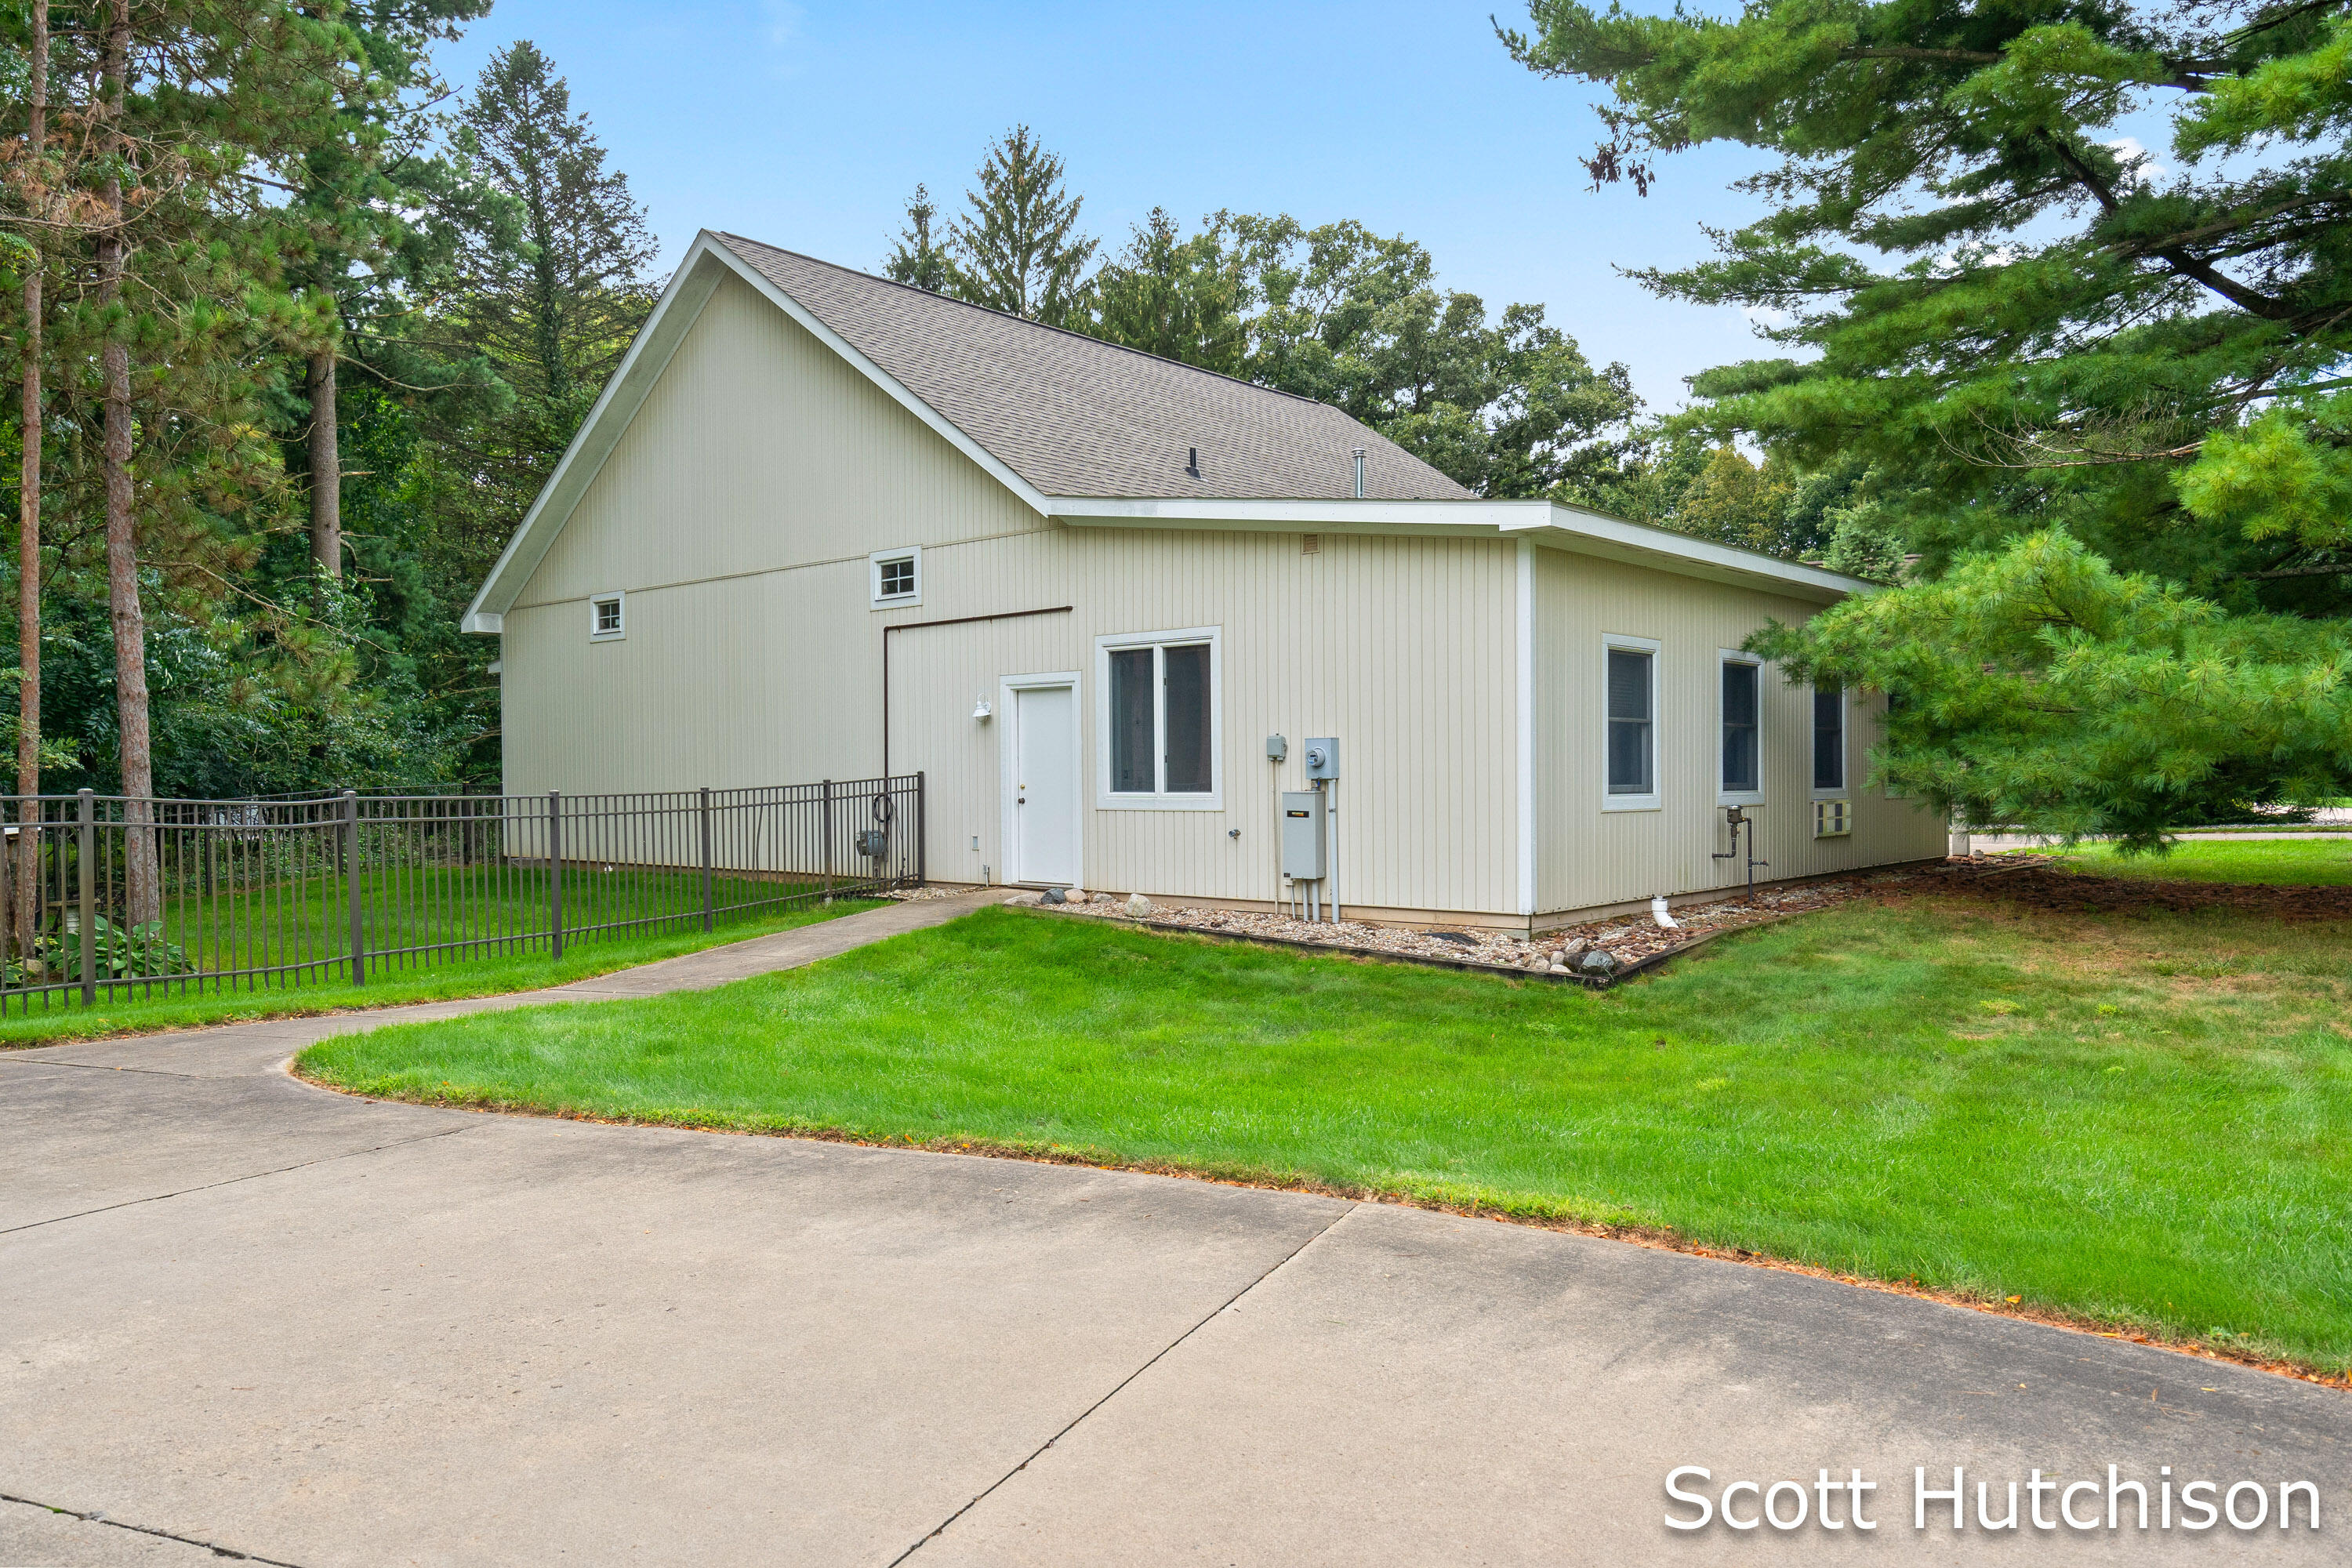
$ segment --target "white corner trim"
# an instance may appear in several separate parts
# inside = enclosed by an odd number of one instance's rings
[[[1517,627],[1517,701],[1518,913],[1531,917],[1536,909],[1537,878],[1535,778],[1534,615],[1534,542],[1524,536],[1517,542],[1516,580]]]

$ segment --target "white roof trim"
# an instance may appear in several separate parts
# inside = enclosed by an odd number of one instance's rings
[[[597,400],[546,485],[485,580],[460,624],[465,632],[494,632],[551,545],[722,278],[729,270],[747,283],[1040,514],[1048,515],[1047,500],[1025,480],[824,324],[706,229],[698,234],[620,366]]]
[[[1275,500],[1048,497],[1050,516],[1074,526],[1436,535],[1486,532],[1500,536],[1529,536],[1538,544],[1696,577],[1826,602],[1877,591],[1878,584],[1549,500]]]

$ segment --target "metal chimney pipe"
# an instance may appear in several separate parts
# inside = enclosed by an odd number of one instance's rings
[[[1365,492],[1365,468],[1366,448],[1359,447],[1352,448],[1353,465],[1353,492],[1355,499],[1363,499]]]

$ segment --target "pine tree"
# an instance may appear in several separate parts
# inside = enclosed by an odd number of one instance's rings
[[[1810,472],[1851,463],[1874,474],[1866,503],[1844,509],[1843,558],[1922,557],[1896,590],[1848,601],[1769,645],[1798,677],[1884,688],[1906,699],[1879,757],[1889,779],[1970,819],[2106,833],[2153,847],[2168,825],[2352,786],[2352,399],[2342,373],[2352,348],[2352,10],[2344,0],[2045,0],[2018,7],[1948,0],[1756,0],[1722,18],[1534,0],[1535,34],[1504,38],[1531,68],[1605,88],[1604,142],[1584,163],[1597,188],[1623,179],[1646,192],[1679,148],[1737,142],[1775,160],[1744,184],[1769,207],[1698,266],[1638,274],[1665,297],[1777,310],[1776,353],[1697,377],[1695,423]],[[2152,110],[2170,119],[2168,160],[2125,137],[2126,117]]]
[[[488,355],[517,390],[562,421],[561,409],[583,411],[617,364],[649,307],[644,273],[656,249],[623,174],[607,167],[586,115],[571,112],[569,87],[534,44],[522,39],[491,59],[464,110],[456,147],[465,174],[505,201],[511,227],[475,227],[458,264],[467,343]]]
[[[609,169],[585,113],[572,113],[568,86],[532,43],[521,40],[495,57],[482,73],[455,132],[451,171],[436,202],[442,220],[459,237],[443,302],[421,335],[425,345],[452,360],[478,358],[511,393],[502,405],[475,400],[418,406],[416,470],[411,477],[411,503],[428,513],[455,569],[478,575],[520,521],[651,309],[652,292],[644,272],[656,249],[624,174]]]
[[[947,249],[932,231],[938,209],[920,183],[906,205],[907,225],[898,237],[892,254],[884,261],[884,274],[894,280],[934,293],[949,293],[954,281],[953,265]]]
[[[950,290],[965,300],[1056,326],[1066,324],[1081,308],[1086,295],[1084,270],[1099,242],[1076,232],[1084,199],[1066,191],[1064,160],[1043,148],[1026,125],[1018,125],[992,142],[976,174],[978,187],[967,192],[968,211],[953,222],[950,243],[954,265]]]
[[[1145,224],[1135,226],[1128,247],[1097,273],[1092,290],[1093,317],[1071,324],[1109,341],[1230,375],[1239,372],[1247,337],[1239,313],[1244,285],[1238,257],[1225,251],[1213,227],[1186,239],[1165,209],[1154,207]]]

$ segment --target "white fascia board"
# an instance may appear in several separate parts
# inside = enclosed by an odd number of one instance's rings
[[[707,232],[698,237],[674,274],[619,367],[598,397],[550,479],[493,566],[461,621],[461,630],[471,633],[494,633],[605,461],[724,274],[704,262],[712,248]]]
[[[595,403],[539,498],[491,570],[460,625],[467,632],[496,632],[503,611],[510,608],[722,279],[730,270],[1042,516],[1050,514],[1043,494],[796,302],[709,230],[700,231],[615,374]]]
[[[1505,523],[1504,531],[1535,531],[1538,541],[1567,551],[1825,603],[1876,592],[1879,585],[1861,579],[1559,503],[1547,503],[1550,516]]]
[[[1351,532],[1451,534],[1499,530],[1513,520],[1526,520],[1520,526],[1538,526],[1548,502],[1516,500],[1276,500],[1167,498],[1091,498],[1047,497],[1050,517],[1072,525],[1286,532],[1323,530]]]
[[[1877,585],[1860,579],[1543,500],[1278,500],[1165,498],[1089,498],[1049,497],[1050,516],[1069,525],[1286,532],[1319,531],[1374,534],[1524,536],[1544,546],[1824,603],[1876,591]]]

